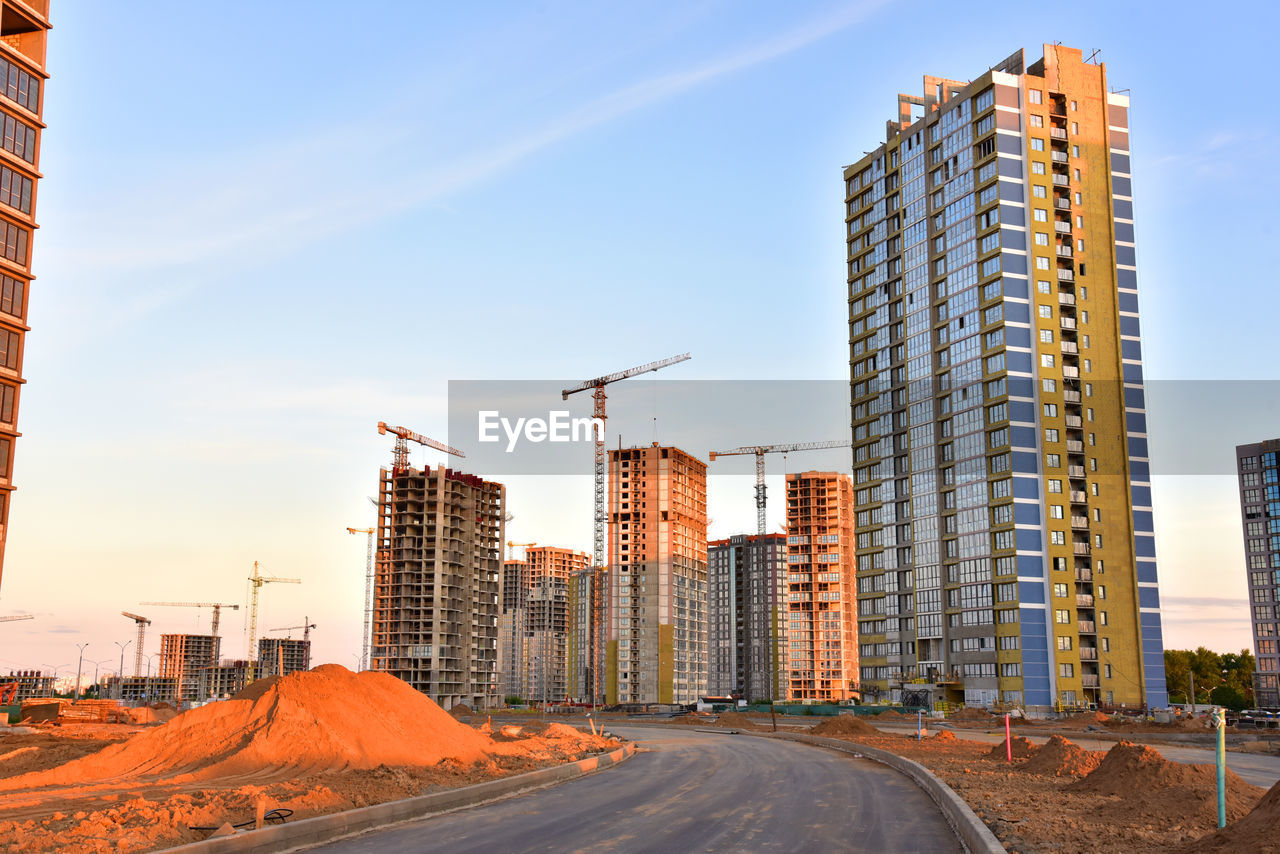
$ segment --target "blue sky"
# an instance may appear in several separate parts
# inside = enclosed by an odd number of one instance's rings
[[[350,664],[358,645],[364,542],[342,528],[370,524],[368,500],[390,446],[373,428],[382,419],[445,439],[447,381],[461,379],[577,379],[690,350],[695,356],[665,379],[843,379],[847,372],[841,168],[881,140],[898,91],[917,92],[925,73],[969,79],[1022,46],[1033,59],[1047,40],[1101,52],[1113,87],[1130,90],[1147,376],[1165,380],[1276,379],[1269,349],[1279,299],[1255,253],[1273,244],[1276,119],[1252,81],[1266,80],[1277,13],[1267,4],[1194,19],[1167,4],[1004,5],[983,16],[932,3],[457,4],[295,2],[208,4],[54,2],[35,260],[16,484],[0,613],[36,612],[38,621],[1,625],[0,668],[74,663],[76,639],[106,658],[132,629],[118,613],[148,599],[241,601],[252,561],[305,584],[264,591],[264,627],[317,621],[316,658]],[[1168,644],[1238,648],[1248,642],[1237,508],[1224,474],[1160,478],[1157,517]],[[589,486],[563,477],[550,483],[512,479],[513,538],[589,548]],[[710,511],[719,534],[753,525],[749,482],[737,475],[713,478]],[[1259,413],[1241,412],[1235,434],[1205,437],[1224,446],[1280,434]],[[204,612],[153,609],[153,634],[204,627]],[[226,652],[240,655],[239,619],[226,624]],[[841,435],[844,425],[817,425],[798,441]]]

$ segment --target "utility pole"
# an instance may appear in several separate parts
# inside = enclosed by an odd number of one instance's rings
[[[118,699],[123,700],[123,682],[124,676],[123,671],[124,655],[126,648],[134,642],[128,641],[122,643],[118,641],[114,643],[120,648],[120,661],[118,679]]]
[[[81,644],[77,644],[79,651],[79,658],[77,668],[77,675],[76,688],[74,696],[75,702],[81,698],[81,680],[84,649],[88,646],[87,642]]]

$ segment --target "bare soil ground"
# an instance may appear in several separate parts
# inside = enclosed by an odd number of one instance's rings
[[[465,725],[405,684],[381,674],[354,673],[327,665],[265,686],[253,685],[239,698],[189,711],[164,724],[151,726],[91,724],[48,727],[35,734],[0,734],[0,836],[4,850],[30,852],[143,852],[207,838],[210,828],[253,820],[259,799],[270,809],[292,809],[294,820],[470,784],[590,756],[615,747],[617,743],[556,723],[532,723],[509,734],[491,733],[486,721]],[[353,697],[360,700],[355,712],[346,701]]]

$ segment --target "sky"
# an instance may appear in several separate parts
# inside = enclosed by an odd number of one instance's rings
[[[371,526],[379,466],[389,464],[392,443],[375,428],[383,420],[447,441],[450,381],[575,381],[687,351],[694,358],[661,374],[669,381],[847,380],[842,168],[882,141],[899,92],[918,93],[924,73],[969,80],[1022,46],[1034,60],[1046,41],[1098,51],[1114,87],[1130,95],[1146,377],[1173,389],[1211,389],[1228,380],[1257,380],[1201,424],[1195,394],[1152,395],[1151,435],[1166,646],[1237,650],[1250,644],[1232,446],[1279,435],[1271,345],[1280,297],[1250,249],[1275,245],[1276,170],[1258,168],[1276,150],[1277,120],[1249,82],[1267,79],[1277,12],[1269,3],[1193,20],[1165,3],[989,4],[990,14],[954,15],[942,4],[880,2],[536,4],[98,2],[53,0],[33,284],[12,506],[0,614],[36,614],[33,621],[0,624],[0,668],[75,669],[79,642],[106,673],[135,629],[120,611],[141,611],[153,620],[145,652],[158,653],[160,633],[208,631],[207,609],[142,607],[142,600],[243,603],[255,560],[264,574],[303,579],[263,588],[261,629],[316,623],[313,660],[353,665],[359,655],[366,541],[344,529]],[[508,476],[511,539],[591,549],[589,455],[582,455],[581,476]],[[754,528],[749,462],[714,468],[709,499],[713,537]],[[842,438],[848,426],[833,420],[784,437],[726,431],[722,445]],[[224,655],[244,655],[243,608],[223,619]],[[803,458],[770,459],[771,494]],[[662,384],[611,387],[611,400],[660,392]],[[1188,441],[1201,448],[1204,465],[1179,469]],[[415,449],[414,464],[439,464],[440,454]]]

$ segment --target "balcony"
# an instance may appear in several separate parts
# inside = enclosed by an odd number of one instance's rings
[[[1077,465],[1068,465],[1068,476],[1071,478],[1083,479],[1085,476],[1085,471],[1083,466]]]
[[[1094,597],[1090,594],[1077,594],[1076,599],[1078,609],[1079,608],[1094,608]]]
[[[1059,233],[1069,234],[1072,230],[1071,224],[1069,222],[1055,221],[1055,231]]]
[[[1065,354],[1078,354],[1078,345],[1074,342],[1068,342],[1064,341],[1061,345],[1061,352]],[[1078,423],[1073,426],[1080,426]]]
[[[1074,271],[1071,269],[1059,268],[1057,272],[1057,277],[1059,281],[1074,281]]]
[[[1073,553],[1077,555],[1089,555],[1091,552],[1090,544],[1086,542],[1075,542],[1073,545]]]
[[[1092,582],[1092,571],[1089,569],[1077,568],[1075,571],[1075,578],[1077,582]]]
[[[1073,503],[1083,504],[1087,502],[1086,493],[1082,491],[1071,490],[1070,493],[1070,501]]]
[[[1055,162],[1067,164],[1068,160],[1068,156],[1065,152],[1055,151],[1057,150],[1051,152],[1051,159]]]
[[[1073,251],[1071,246],[1067,245],[1058,245],[1056,248],[1056,253],[1059,258],[1073,258]]]
[[[1077,516],[1071,516],[1071,526],[1075,529],[1087,529],[1089,524],[1087,517]]]
[[[1096,634],[1096,629],[1094,621],[1090,620],[1080,620],[1078,623],[1078,630],[1080,634]]]
[[[1076,300],[1075,295],[1071,293],[1059,293],[1058,298],[1059,305],[1076,305]]]
[[[1068,389],[1063,391],[1063,398],[1065,402],[1079,404],[1081,400],[1081,396],[1079,391],[1071,390]]]
[[[1069,186],[1069,179],[1067,175],[1055,174],[1052,177],[1052,183],[1056,186],[1066,187]]]
[[[1078,415],[1067,415],[1065,418],[1066,427],[1071,428],[1082,428],[1082,418]],[[1064,342],[1064,349],[1066,345]]]
[[[1072,317],[1060,317],[1060,325],[1062,329],[1073,330],[1077,329],[1076,319]]]
[[[1068,453],[1083,454],[1083,442],[1079,440],[1068,440],[1066,443]]]
[[[1081,678],[1082,682],[1082,686],[1087,688],[1091,687],[1095,688],[1099,687],[1099,676],[1095,674],[1082,674]]]
[[[1081,661],[1097,661],[1097,647],[1081,647],[1079,651]]]
[[[1050,127],[1050,135],[1052,139],[1065,140],[1068,138],[1066,129],[1062,128]]]
[[[1057,210],[1071,210],[1071,205],[1069,199],[1063,198],[1055,197],[1054,205]]]

